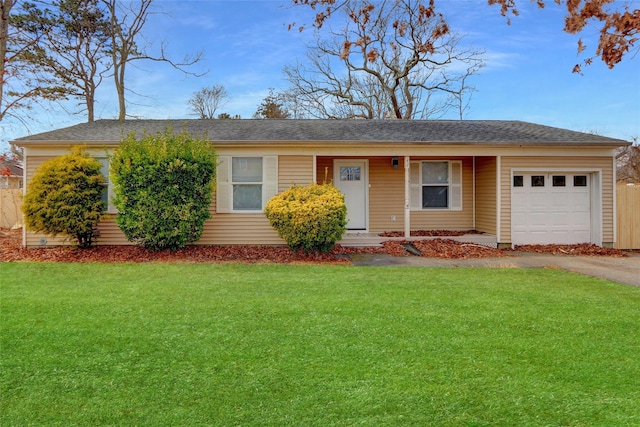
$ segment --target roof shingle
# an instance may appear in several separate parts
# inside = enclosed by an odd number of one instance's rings
[[[401,120],[259,120],[255,119],[235,120],[210,120],[176,119],[172,120],[100,120],[24,137],[13,141],[19,145],[36,142],[117,142],[132,131],[138,135],[161,132],[170,126],[177,131],[184,129],[190,133],[200,136],[206,134],[211,141],[254,141],[275,142],[282,141],[323,142],[395,142],[437,144],[498,144],[549,145],[628,145],[627,141],[520,121],[470,120],[466,121],[436,120],[407,121]]]

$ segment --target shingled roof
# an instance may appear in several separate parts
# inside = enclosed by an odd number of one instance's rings
[[[169,126],[178,131],[183,129],[198,136],[206,134],[211,141],[232,142],[375,142],[392,143],[396,142],[430,144],[564,145],[577,145],[612,146],[629,145],[626,141],[585,133],[519,121],[467,120],[463,121],[435,120],[406,121],[402,120],[259,120],[255,119],[237,120],[210,120],[177,119],[173,120],[129,120],[122,122],[115,120],[100,120],[20,138],[13,142],[19,145],[32,143],[79,142],[117,142],[132,131],[138,135],[161,132]]]

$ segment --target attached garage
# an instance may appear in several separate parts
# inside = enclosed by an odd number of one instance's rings
[[[512,245],[533,244],[567,244],[590,243],[601,244],[600,215],[601,207],[599,186],[599,173],[591,171],[513,171],[512,176],[512,204],[511,208],[512,218]]]

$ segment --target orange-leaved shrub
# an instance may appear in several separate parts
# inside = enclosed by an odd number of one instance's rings
[[[294,186],[270,199],[265,208],[265,213],[271,225],[286,242],[291,249],[295,251],[302,250],[306,252],[329,252],[341,238],[346,229],[346,207],[343,194],[332,184],[312,184],[307,186]]]

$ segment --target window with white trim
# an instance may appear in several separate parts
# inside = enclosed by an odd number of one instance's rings
[[[262,212],[267,201],[277,193],[277,156],[220,156],[217,171],[216,209],[220,213],[253,213]]]
[[[462,161],[439,161],[428,161],[412,162],[410,172],[411,200],[411,206],[412,210],[462,210]]]
[[[106,179],[106,183],[103,188],[101,196],[103,202],[105,207],[105,212],[110,213],[117,213],[117,209],[113,203],[114,194],[113,189],[113,185],[111,182],[109,175],[109,159],[104,157],[95,158],[101,163],[101,172],[105,179]]]
[[[232,209],[235,211],[251,211],[262,210],[262,192],[263,170],[263,159],[260,157],[232,157],[232,164],[231,178],[232,184]]]

